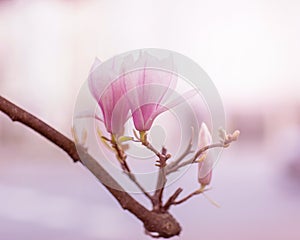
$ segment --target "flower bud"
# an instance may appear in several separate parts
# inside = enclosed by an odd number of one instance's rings
[[[198,181],[201,185],[203,187],[210,184],[212,177],[212,171],[211,169],[205,177],[198,177]]]
[[[203,187],[209,184],[211,180],[212,174],[212,165],[213,165],[209,158],[208,160],[207,157],[207,151],[204,151],[199,157],[198,162],[199,160],[198,167],[198,181],[201,185]],[[212,143],[212,138],[211,134],[208,129],[208,128],[205,123],[202,123],[199,133],[198,146],[199,150],[200,149]]]

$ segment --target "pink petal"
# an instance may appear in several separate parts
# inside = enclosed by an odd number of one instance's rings
[[[101,63],[101,62],[102,61],[97,58],[95,58],[94,62],[90,70],[88,81],[89,88],[92,94],[97,101],[100,97],[100,90],[98,85],[97,87],[97,82],[95,74],[95,72],[97,68]]]
[[[127,102],[123,100],[119,105],[118,102],[124,96],[125,92],[124,78],[121,77],[111,83],[110,83],[113,79],[115,68],[114,64],[111,66],[107,66],[100,69],[98,68],[100,61],[96,59],[91,69],[90,74],[88,80],[89,87],[92,94],[98,103],[101,109],[103,116],[103,120],[106,128],[108,132],[118,135],[122,134],[123,127],[128,117],[128,113],[129,109]],[[119,111],[114,111],[117,104]],[[113,118],[113,111],[115,113]]]
[[[198,182],[203,186],[209,185],[211,181],[212,177],[212,171],[211,169],[205,177],[198,177]]]
[[[167,110],[167,107],[163,106],[165,105],[164,97],[171,89],[168,88],[168,84],[167,86],[160,84],[150,84],[146,83],[148,84],[136,86],[130,90],[127,90],[127,98],[129,103],[133,118],[134,123],[137,130],[142,131],[146,131],[150,129],[155,118],[161,113]]]
[[[121,100],[125,93],[124,82],[124,80],[125,79],[121,78],[116,80],[111,84],[107,88],[102,95],[99,100],[99,104],[103,113],[104,121],[106,127],[108,132],[116,134],[120,132],[124,125],[127,119],[127,114],[129,110],[127,102],[125,99]],[[117,105],[118,105],[118,111],[114,111]]]

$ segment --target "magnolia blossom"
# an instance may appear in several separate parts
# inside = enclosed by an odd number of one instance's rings
[[[114,66],[107,69],[108,73],[104,73],[96,71],[97,67],[102,63],[99,59],[96,59],[91,69],[90,74],[88,80],[89,87],[92,94],[98,103],[102,112],[104,124],[108,132],[114,135],[118,136],[122,135],[125,122],[127,121],[128,117],[129,106],[126,101],[119,101],[126,92],[125,90],[124,79],[123,77],[111,82],[105,89],[103,82],[111,80],[109,71],[115,71]],[[119,112],[118,116],[113,118],[113,113],[117,103]]]
[[[152,69],[152,64],[159,66],[172,65],[172,58],[170,57],[160,61],[154,57],[146,53],[141,53],[135,64],[132,58],[127,58],[127,64],[133,64],[141,68],[128,73],[123,77],[126,79],[125,84],[127,94],[127,98],[131,111],[134,124],[136,129],[141,132],[144,131],[148,131],[151,127],[155,119],[158,115],[172,107],[174,105],[174,101],[168,101],[173,92],[177,82],[177,76],[172,73],[158,69]]]
[[[117,69],[113,66],[104,68],[107,72],[101,72],[96,69],[101,63],[97,58],[91,70],[88,81],[90,90],[92,94],[97,101],[101,109],[103,116],[103,121],[108,132],[112,134],[121,136],[123,132],[123,128],[128,118],[128,112],[130,111],[136,129],[141,132],[148,131],[151,127],[156,117],[163,112],[178,104],[178,99],[172,101],[172,96],[176,83],[177,77],[172,73],[157,69],[153,69],[153,66],[162,67],[172,63],[172,58],[170,57],[161,61],[154,57],[146,53],[142,52],[136,61],[131,55],[124,59],[121,69]],[[123,73],[115,79],[110,79],[110,71],[121,72]],[[109,82],[106,87],[103,82]]]
[[[202,187],[210,184],[212,176],[212,163],[208,157],[207,159],[207,151],[205,151],[199,156],[198,171],[198,180]],[[205,123],[202,123],[201,126],[199,134],[198,144],[198,148],[200,149],[212,143],[212,138],[211,134],[208,129],[208,128]]]

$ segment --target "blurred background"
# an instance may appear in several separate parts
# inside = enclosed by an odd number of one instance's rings
[[[216,208],[201,196],[193,198],[187,204],[171,209],[183,227],[182,235],[173,239],[211,239],[250,240],[283,239],[300,240],[300,62],[300,2],[296,0],[256,0],[168,1],[40,0],[0,0],[0,94],[26,109],[69,136],[76,97],[82,83],[86,80],[90,67],[96,56],[103,60],[129,50],[148,47],[165,48],[184,54],[198,63],[210,76],[222,96],[227,118],[228,130],[240,129],[241,133],[240,140],[224,152],[214,172],[212,188],[208,195],[220,204],[222,208]],[[17,123],[12,123],[5,115],[0,113],[0,239],[75,239],[151,239],[144,235],[142,224],[132,215],[121,210],[118,204],[96,180],[93,176],[80,165],[72,163],[66,154],[29,129]],[[192,169],[179,182],[187,194],[197,187],[196,172]]]

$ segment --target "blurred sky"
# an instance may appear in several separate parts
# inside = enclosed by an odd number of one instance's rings
[[[240,144],[227,150],[216,170],[213,195],[223,205],[221,210],[216,210],[202,199],[182,206],[175,212],[182,221],[183,233],[180,239],[232,239],[300,239],[299,225],[300,219],[299,194],[300,171],[293,171],[292,182],[285,174],[291,163],[300,165],[299,139],[300,133],[300,73],[299,68],[300,44],[300,1],[294,0],[228,0],[146,1],[130,0],[126,1],[58,0],[0,0],[0,94],[32,112],[69,136],[73,110],[77,94],[96,56],[103,60],[123,52],[144,47],[165,48],[182,53],[197,62],[209,75],[218,89],[223,100],[230,129],[240,128],[242,132]],[[64,161],[65,155],[18,124],[13,124],[0,113],[0,176],[0,193],[2,204],[0,208],[0,239],[47,239],[104,239],[148,239],[143,234],[139,223],[128,214],[122,212],[109,195],[95,183],[94,179],[80,168]],[[54,211],[46,211],[46,203],[52,204]],[[189,185],[192,181],[185,177],[181,183]],[[81,214],[82,220],[69,221],[76,218],[76,213]],[[199,216],[194,215],[195,208],[199,212]],[[41,147],[31,150],[32,145]],[[57,222],[62,216],[66,220]]]

